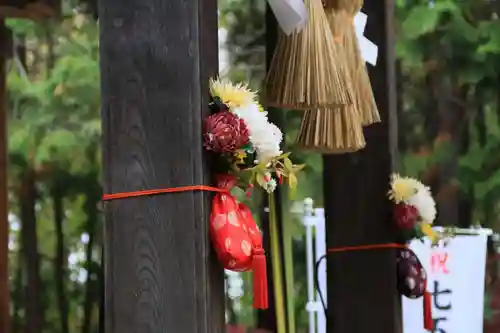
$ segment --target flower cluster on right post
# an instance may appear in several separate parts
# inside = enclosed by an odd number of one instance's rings
[[[402,231],[402,236],[408,241],[415,238],[420,239],[426,236],[431,240],[433,244],[437,243],[440,237],[432,228],[437,213],[436,208],[436,204],[433,198],[429,187],[426,186],[416,179],[408,177],[403,177],[394,173],[391,177],[391,184],[389,192],[389,197],[394,203],[394,221],[398,229]]]

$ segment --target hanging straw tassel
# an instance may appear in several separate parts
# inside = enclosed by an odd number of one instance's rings
[[[308,11],[308,21],[300,32],[293,32],[288,36],[281,33],[278,42],[265,82],[265,103],[270,106],[292,109],[302,109],[350,104],[352,100],[351,92],[347,88],[347,71],[342,62],[337,62],[336,46],[327,21],[321,0],[305,0],[305,4]]]
[[[343,42],[336,37],[343,33],[346,21],[339,17],[336,11],[328,7],[324,10],[329,21],[331,30],[335,38],[338,60],[348,65],[348,82],[353,84],[345,86],[352,92],[353,104],[337,107],[333,110],[329,109],[312,109],[307,111],[302,121],[296,143],[301,149],[319,152],[325,154],[331,154],[350,153],[363,149],[366,145],[365,139],[362,129],[362,123],[359,108],[359,93],[354,87],[354,83],[351,76],[356,74],[351,65],[352,60],[346,58],[351,55],[348,54]]]
[[[360,118],[363,125],[367,126],[381,121],[377,106],[374,98],[372,88],[364,59],[362,59],[354,24],[354,17],[361,9],[363,5],[363,0],[325,0],[325,11],[333,33],[335,41],[343,45],[346,53],[347,64],[351,78],[353,88],[354,102],[360,114]]]
[[[334,110],[314,109],[305,111],[300,127],[296,143],[301,149],[326,154],[337,154],[354,152],[364,148],[366,144],[358,113],[353,113],[353,108],[349,106],[345,106]]]

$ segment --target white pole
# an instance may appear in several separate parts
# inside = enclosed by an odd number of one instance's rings
[[[318,288],[316,292],[316,303],[318,308],[317,313],[317,321],[318,333],[326,333],[326,319],[323,307],[319,293],[320,292],[327,307],[327,294],[326,296],[327,289],[326,266],[326,258],[321,261],[321,262],[316,273],[317,274]],[[325,219],[323,208],[317,208],[315,211],[315,229],[316,263],[322,257],[327,254],[326,249]]]
[[[309,333],[316,333],[315,320],[315,312],[314,281],[314,266],[315,268],[313,249],[313,235],[312,230],[314,223],[314,217],[312,216],[313,208],[313,201],[310,197],[304,200],[304,215],[303,222],[306,229],[306,258],[307,280],[307,300],[306,311],[308,312],[309,322]]]

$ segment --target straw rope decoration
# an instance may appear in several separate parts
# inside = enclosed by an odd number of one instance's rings
[[[287,36],[281,32],[265,82],[264,97],[265,104],[276,107],[291,109],[306,109],[310,108],[351,104],[353,100],[347,80],[347,69],[342,61],[331,61],[337,59],[336,44],[331,33],[321,0],[305,0],[305,4],[308,11],[308,21],[300,32],[293,32]]]
[[[359,104],[359,95],[354,82],[352,79],[355,73],[353,69],[351,55],[348,51],[343,42],[343,36],[347,24],[352,24],[352,20],[343,12],[335,10],[327,4],[325,11],[336,45],[338,52],[338,57],[335,61],[340,61],[347,65],[349,78],[347,81],[351,83],[348,87],[352,93],[353,99],[353,103],[333,108],[318,108],[307,110],[303,117],[296,143],[301,149],[327,154],[335,154],[355,152],[365,147],[366,143],[363,132]]]
[[[361,122],[364,127],[381,121],[378,109],[374,98],[372,89],[365,62],[361,55],[356,34],[354,23],[354,17],[360,11],[363,6],[363,0],[324,0],[326,14],[334,35],[336,42],[341,43],[344,47],[346,52],[347,62],[354,90],[354,102],[360,112]]]
[[[296,145],[303,150],[326,154],[338,154],[355,152],[364,148],[366,144],[361,124],[358,117],[352,114],[352,108],[346,107],[340,107],[334,110],[324,109],[314,109],[305,111],[299,130],[299,133],[296,140]]]

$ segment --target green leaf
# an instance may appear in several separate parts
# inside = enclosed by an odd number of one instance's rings
[[[255,150],[254,149],[251,143],[249,141],[249,143],[242,147],[241,149],[245,151],[247,153],[251,153]]]
[[[291,190],[292,188],[292,190],[296,188],[298,181],[297,182],[297,177],[293,174],[289,174],[288,177],[288,183]]]
[[[306,164],[302,164],[298,165],[294,165],[293,168],[293,172],[296,173],[300,171],[305,168]]]
[[[266,163],[261,163],[259,164],[254,167],[256,171],[260,174],[265,174],[267,170]]]
[[[284,153],[277,158],[278,159],[284,159],[290,156],[291,154],[291,152],[286,152],[288,153]]]
[[[285,157],[283,161],[284,163],[285,169],[287,170],[291,170],[293,169],[293,165],[290,159],[286,157],[286,159]]]
[[[256,180],[259,185],[260,186],[264,188],[266,184],[265,177],[264,173],[257,173],[256,176]]]
[[[435,8],[431,8],[427,5],[421,5],[413,8],[410,12],[406,19],[403,23],[402,27],[404,36],[410,39],[419,37],[430,32],[434,31],[436,27],[440,17],[440,11],[436,10]]]
[[[477,67],[470,67],[468,68],[463,68],[459,73],[461,81],[461,83],[468,84],[476,84],[480,82],[484,77],[485,73]]]
[[[398,58],[403,60],[406,66],[414,66],[421,70],[423,59],[423,54],[421,51],[421,46],[417,40],[401,38],[396,45],[395,50]]]

